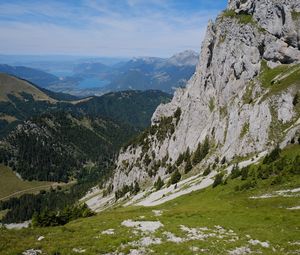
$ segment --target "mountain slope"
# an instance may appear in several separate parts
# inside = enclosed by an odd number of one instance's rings
[[[240,190],[236,188],[242,186],[248,181],[238,177],[234,179],[229,178],[226,184],[204,190],[197,191],[155,207],[119,207],[104,211],[93,217],[85,219],[79,219],[64,226],[41,228],[33,228],[18,230],[0,230],[0,243],[3,247],[2,254],[6,255],[22,253],[31,249],[40,250],[44,253],[74,254],[80,251],[85,254],[182,254],[186,255],[201,254],[258,254],[280,255],[297,253],[299,246],[299,236],[298,232],[299,220],[299,211],[290,208],[299,207],[299,188],[297,193],[296,190],[300,181],[299,176],[286,175],[290,180],[286,184],[271,185],[272,179],[258,180],[255,189],[251,188]],[[282,155],[292,151],[300,153],[300,145],[289,147]],[[39,236],[45,237],[40,241],[36,241]]]
[[[42,87],[47,87],[55,83],[59,83],[59,78],[53,75],[43,71],[23,66],[11,66],[3,64],[0,64],[0,73],[4,73],[18,77],[29,81]]]
[[[85,164],[89,161],[96,163],[103,164],[111,160],[119,147],[131,137],[137,131],[130,126],[99,118],[89,118],[84,116],[70,114],[62,112],[61,113],[43,114],[37,117],[34,117],[18,125],[16,129],[10,132],[1,145],[0,161],[5,163],[10,166],[25,179],[29,180],[62,181],[66,182],[72,178],[76,178]]]
[[[54,93],[45,89],[41,89],[26,81],[4,74],[0,74],[0,119],[1,129],[0,160],[11,167],[25,179],[33,180],[66,181],[76,177],[88,162],[99,165],[109,165],[120,147],[150,122],[151,115],[159,104],[169,99],[169,95],[158,91],[149,91],[144,92],[136,91],[112,93],[99,97],[90,98],[70,102],[57,99],[73,99],[67,95]]]
[[[112,92],[104,95],[100,97],[94,97],[86,101],[80,102],[75,105],[76,107],[92,116],[102,116],[113,119],[117,120],[120,122],[125,123],[139,127],[147,127],[150,123],[150,117],[155,110],[157,106],[161,103],[165,103],[170,101],[171,97],[170,95],[160,91],[148,90],[150,91],[132,91]]]
[[[40,88],[28,82],[6,74],[0,74],[0,120],[1,128],[0,135],[5,135],[16,126],[19,122],[36,115],[47,112],[60,111],[66,111],[86,115],[93,117],[102,117],[111,119],[120,122],[124,122],[131,126],[142,127],[149,125],[151,116],[158,105],[163,102],[167,102],[170,98],[170,95],[159,91],[136,91],[112,93],[98,97],[93,97],[80,100],[76,97],[61,93],[53,92],[43,88]]]
[[[10,101],[9,97],[14,96],[19,98],[23,98],[21,94],[28,94],[32,95],[33,99],[39,101],[44,101],[55,102],[55,101],[44,93],[34,86],[25,81],[23,81],[15,77],[2,73],[0,73],[0,84],[1,88],[0,93],[0,100],[6,102]]]
[[[152,126],[121,152],[118,159],[114,176],[107,185],[112,192],[118,192],[137,181],[141,185],[149,188],[158,178],[167,179],[171,174],[175,176],[179,173],[185,177],[201,172],[209,167],[215,169],[211,179],[224,170],[226,163],[232,164],[242,158],[250,158],[257,155],[263,155],[274,148],[278,144],[283,148],[292,141],[296,141],[300,135],[300,125],[299,121],[300,113],[299,96],[300,80],[299,65],[300,59],[298,22],[299,20],[299,1],[276,1],[276,7],[270,1],[263,1],[230,1],[228,9],[221,14],[214,23],[209,23],[206,36],[203,42],[200,60],[195,74],[191,79],[185,89],[178,89],[170,103],[158,107],[152,118]]]
[[[117,161],[115,173],[105,187],[97,185],[80,200],[101,213],[89,219],[79,219],[62,227],[48,228],[34,228],[18,231],[0,231],[4,254],[28,252],[70,254],[74,253],[97,254],[221,254],[237,255],[246,254],[291,254],[299,252],[299,166],[300,162],[299,79],[299,38],[295,19],[300,11],[299,1],[270,0],[230,0],[228,9],[218,17],[215,23],[210,24],[202,49],[202,56],[196,73],[190,81],[186,89],[179,89],[170,103],[159,106],[152,118],[152,126],[121,151]],[[2,203],[1,209],[11,209],[10,203]]]

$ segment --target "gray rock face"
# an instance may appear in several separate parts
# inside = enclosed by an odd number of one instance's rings
[[[238,14],[247,14],[252,15],[255,21],[263,28],[268,32],[278,38],[280,38],[292,47],[299,48],[299,27],[295,22],[293,15],[300,11],[300,4],[299,0],[265,0],[261,1],[255,0],[230,0],[228,7],[230,10],[234,10]]]
[[[164,178],[169,175],[165,172],[167,167],[161,164],[150,177],[149,172],[157,161],[165,161],[168,166],[174,164],[180,154],[188,149],[192,152],[196,150],[198,144],[209,138],[213,153],[209,154],[202,163],[206,164],[213,161],[216,157],[225,157],[229,160],[236,156],[244,156],[256,154],[269,149],[275,144],[285,140],[285,133],[280,131],[278,127],[284,124],[290,123],[295,134],[299,131],[300,126],[295,124],[299,117],[293,104],[293,98],[299,88],[299,84],[293,84],[287,89],[274,93],[262,86],[260,78],[264,62],[270,67],[286,64],[296,65],[300,61],[299,22],[297,14],[300,10],[300,0],[230,0],[228,6],[228,10],[219,16],[215,23],[210,22],[202,46],[200,59],[196,72],[188,83],[186,88],[177,90],[172,101],[158,107],[152,118],[153,127],[168,117],[172,119],[170,132],[163,139],[156,134],[149,134],[143,140],[146,145],[131,146],[120,153],[115,174],[112,181],[116,191],[126,184],[129,185],[136,180],[142,183],[153,182],[159,176]],[[177,109],[181,110],[180,119],[176,120],[173,116]],[[280,136],[273,133],[278,131]],[[147,156],[150,160],[144,160]]]

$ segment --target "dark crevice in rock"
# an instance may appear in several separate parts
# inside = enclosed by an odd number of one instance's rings
[[[285,25],[286,21],[286,16],[285,11],[283,7],[280,8],[280,9],[282,20],[282,24]]]
[[[213,56],[213,51],[215,43],[215,40],[214,40],[209,44],[208,48],[209,50],[209,54],[207,62],[207,69],[211,64]]]
[[[265,49],[265,45],[263,41],[258,47],[259,52],[261,57],[264,55]]]

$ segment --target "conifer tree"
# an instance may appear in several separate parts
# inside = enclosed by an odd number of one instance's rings
[[[185,167],[185,173],[187,173],[191,171],[192,170],[192,166],[191,161],[189,156],[187,159],[187,161]]]

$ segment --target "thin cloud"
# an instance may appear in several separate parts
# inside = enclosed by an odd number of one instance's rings
[[[201,41],[205,32],[207,21],[217,15],[219,9],[215,8],[209,9],[201,8],[189,10],[178,9],[176,1],[148,0],[150,1],[135,0],[113,1],[103,0],[99,1],[91,0],[86,0],[77,5],[62,3],[56,1],[39,4],[35,1],[30,1],[5,4],[0,4],[0,38],[1,42],[0,53],[29,54],[64,54],[87,55],[116,56],[139,56],[143,55],[160,56],[169,56],[175,52],[189,48],[199,51]]]

